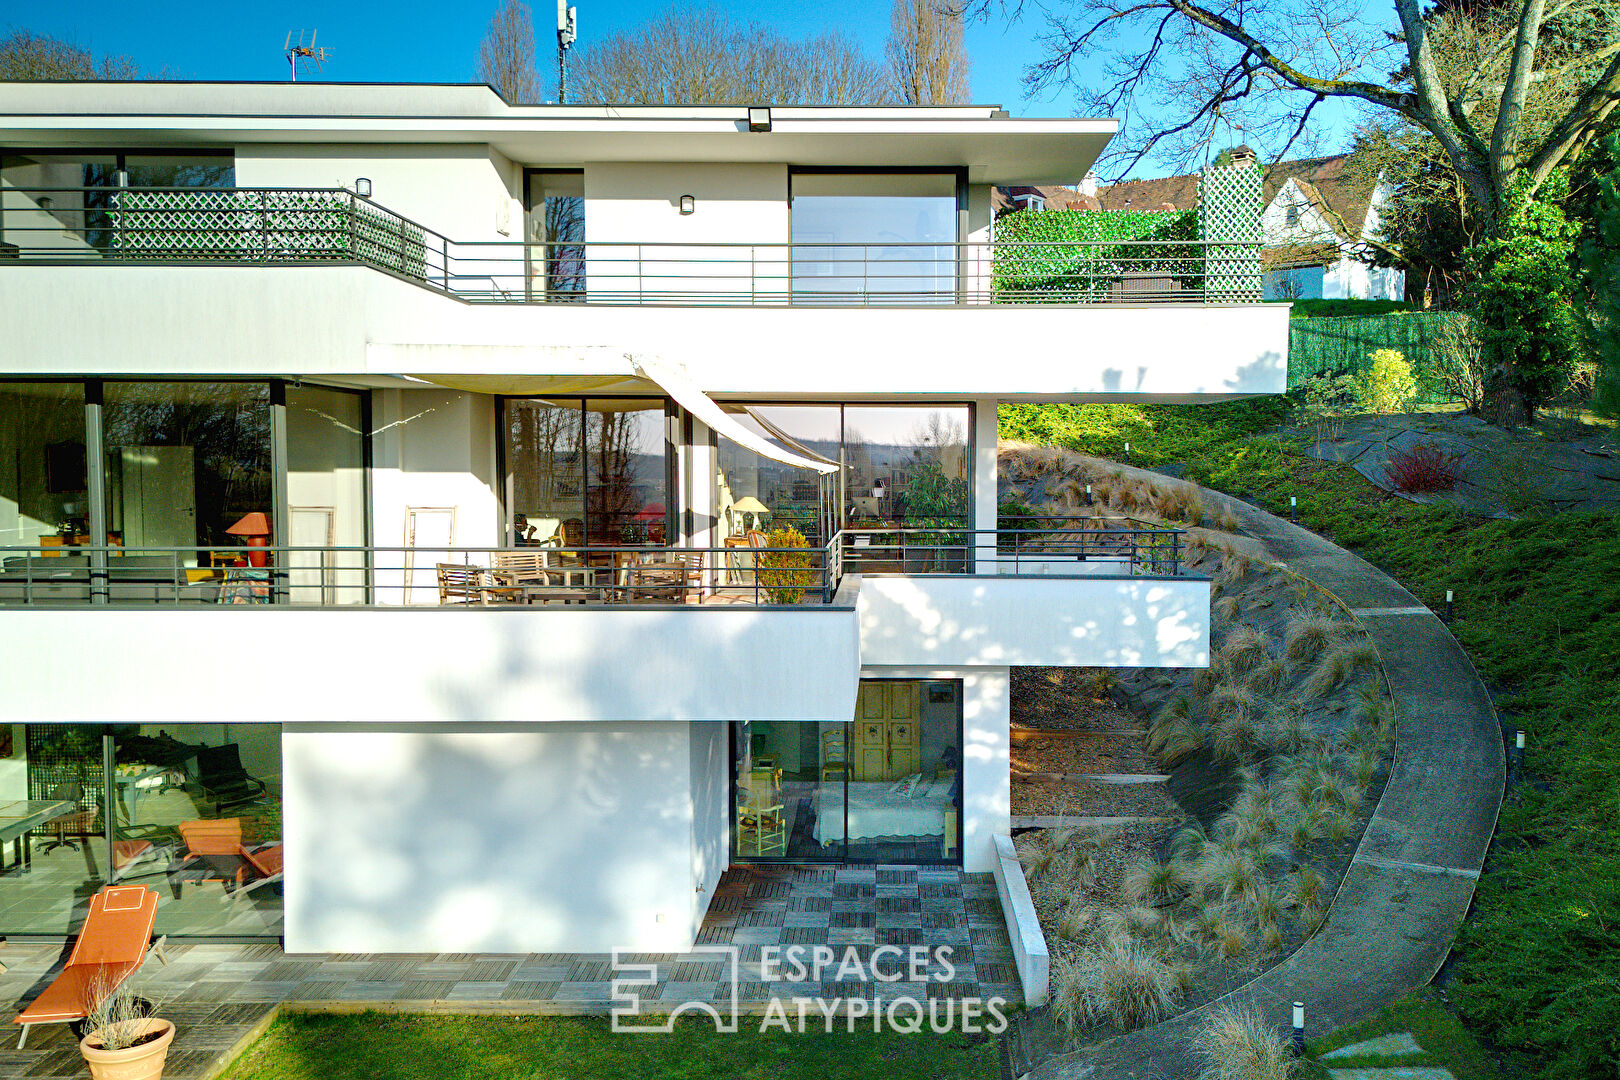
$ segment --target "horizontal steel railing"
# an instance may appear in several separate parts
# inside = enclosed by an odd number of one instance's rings
[[[819,547],[765,549],[626,546],[419,549],[400,547],[126,547],[0,546],[0,606],[104,604],[119,606],[282,605],[327,607],[378,606],[585,604],[693,604],[734,603],[775,606],[830,602],[837,587],[837,551],[832,543]]]
[[[790,548],[611,546],[423,549],[402,547],[310,546],[132,547],[0,546],[0,607],[99,605],[121,606],[280,605],[324,607],[478,605],[746,604],[772,606],[831,603],[845,573],[962,574],[1050,573],[1066,561],[1114,564],[1123,574],[1171,576],[1181,573],[1181,532],[1129,522],[1091,528],[1090,519],[1071,528],[850,527],[837,532],[825,545]]]
[[[1098,523],[1098,519],[1086,518],[1064,527],[976,529],[945,527],[936,528],[846,527],[840,534],[844,546],[843,565],[847,572],[916,574],[937,573],[1007,574],[1061,573],[1064,563],[1098,563],[1117,566],[1119,573],[1146,576],[1177,576],[1181,574],[1182,530],[1122,522]]]
[[[0,189],[0,261],[268,264],[352,263],[370,266],[466,301],[621,305],[810,306],[914,306],[1013,304],[1122,304],[1247,302],[1259,299],[1260,245],[1254,241],[1176,240],[871,243],[741,243],[456,241],[346,189],[212,188],[11,188]]]

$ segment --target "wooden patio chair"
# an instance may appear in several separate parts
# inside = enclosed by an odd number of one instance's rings
[[[523,588],[498,584],[487,568],[464,564],[436,563],[435,567],[438,581],[440,605],[476,604],[487,607],[492,603],[521,602],[523,594]]]
[[[525,601],[538,600],[583,603],[589,596],[590,570],[584,567],[566,567],[552,564],[552,552],[544,548],[494,553],[490,572],[497,585],[517,587]]]
[[[72,1023],[84,1020],[102,1000],[138,970],[151,950],[167,965],[163,950],[164,938],[151,941],[159,894],[144,885],[107,885],[91,899],[89,909],[67,964],[55,980],[15,1018],[22,1029],[17,1049],[23,1049],[30,1027],[46,1023]]]

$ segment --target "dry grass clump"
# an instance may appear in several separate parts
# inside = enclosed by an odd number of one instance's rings
[[[1187,973],[1184,966],[1162,957],[1136,941],[1124,942],[1114,940],[1083,953],[1077,965],[1083,1014],[1090,1020],[1105,1022],[1121,1029],[1130,1029],[1159,1022],[1172,1012],[1186,983]]]
[[[1158,903],[1169,903],[1178,900],[1186,891],[1188,883],[1185,868],[1175,860],[1161,861],[1144,857],[1128,870],[1123,881],[1123,890],[1126,896],[1139,902]]]
[[[1222,683],[1209,695],[1207,710],[1211,719],[1218,722],[1230,719],[1250,721],[1264,710],[1265,703],[1251,690],[1241,685]]]
[[[1220,529],[1229,533],[1236,533],[1240,527],[1238,519],[1233,511],[1229,508],[1224,508],[1216,521]]]
[[[1338,642],[1321,654],[1318,664],[1301,684],[1301,692],[1309,698],[1324,697],[1346,682],[1360,670],[1378,665],[1378,654],[1370,639],[1363,636],[1354,640]]]
[[[1216,758],[1239,761],[1248,760],[1255,756],[1262,746],[1259,729],[1249,715],[1244,714],[1229,715],[1218,721],[1210,728],[1207,742]]]
[[[1248,679],[1248,687],[1257,694],[1269,697],[1280,693],[1287,685],[1290,673],[1290,668],[1286,660],[1267,654],[1266,659],[1252,670]]]
[[[1250,567],[1250,559],[1241,553],[1229,552],[1223,556],[1221,566],[1215,577],[1215,582],[1225,588],[1230,588],[1240,584],[1247,575]]]
[[[1263,880],[1263,869],[1259,859],[1253,850],[1230,843],[1209,844],[1192,867],[1190,878],[1196,892],[1203,898],[1218,897],[1223,902],[1229,903],[1234,900],[1246,900],[1252,897]]]
[[[1238,618],[1241,609],[1239,599],[1234,596],[1223,596],[1212,603],[1212,615],[1215,623],[1219,625],[1231,624]]]
[[[1091,939],[1096,931],[1097,909],[1089,904],[1077,903],[1069,906],[1062,915],[1058,924],[1058,935],[1065,940],[1073,942],[1083,942]]]
[[[1337,639],[1343,628],[1343,624],[1317,611],[1302,611],[1291,615],[1287,623],[1284,640],[1284,651],[1288,660],[1300,664],[1311,662]]]
[[[1198,1080],[1288,1080],[1297,1073],[1296,1063],[1277,1029],[1270,1025],[1255,1006],[1228,1006],[1218,1009],[1200,1025],[1191,1045],[1203,1062]]]
[[[1265,636],[1252,626],[1239,624],[1228,633],[1219,651],[1220,662],[1227,671],[1238,676],[1247,675],[1265,662],[1269,655]]]
[[[1166,765],[1172,765],[1195,753],[1205,744],[1204,731],[1191,716],[1191,701],[1184,695],[1179,695],[1166,704],[1150,722],[1147,746],[1150,752],[1158,756]]]

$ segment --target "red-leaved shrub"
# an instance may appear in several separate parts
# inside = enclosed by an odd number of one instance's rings
[[[1410,493],[1429,493],[1450,491],[1459,479],[1461,453],[1446,453],[1433,444],[1420,444],[1395,452],[1385,465],[1386,477],[1396,489]]]

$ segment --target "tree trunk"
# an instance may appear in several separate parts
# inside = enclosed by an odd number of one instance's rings
[[[1482,418],[1491,424],[1510,429],[1530,425],[1534,420],[1534,408],[1522,391],[1503,372],[1498,372],[1495,386],[1487,392],[1481,406]]]

